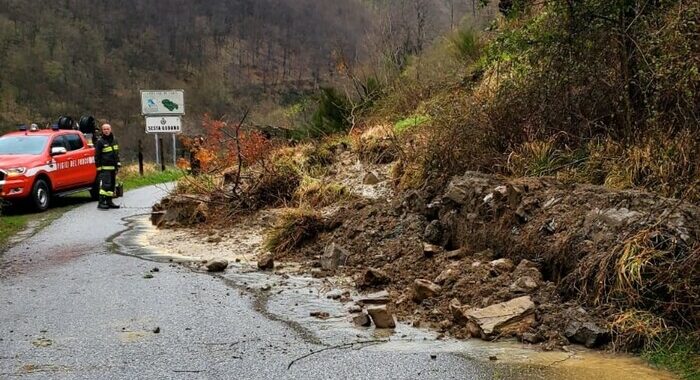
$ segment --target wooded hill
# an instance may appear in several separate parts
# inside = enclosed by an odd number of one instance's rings
[[[402,65],[407,57],[420,51],[445,30],[456,24],[463,14],[477,8],[472,0],[353,1],[293,0],[220,0],[201,2],[170,0],[156,2],[141,0],[77,0],[49,1],[0,0],[0,131],[28,122],[46,123],[66,114],[76,117],[88,113],[136,131],[142,130],[138,95],[140,89],[185,88],[190,124],[197,124],[205,112],[217,117],[235,114],[247,105],[255,103],[258,114],[264,115],[278,103],[292,103],[307,91],[339,81],[338,62],[351,65],[392,55],[395,64]]]

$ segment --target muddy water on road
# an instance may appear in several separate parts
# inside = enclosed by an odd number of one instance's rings
[[[189,266],[195,271],[204,271],[198,267],[201,260],[216,257],[225,257],[232,262],[225,274],[215,275],[230,286],[251,297],[253,307],[267,318],[284,323],[306,341],[330,347],[353,344],[352,348],[381,352],[385,351],[457,356],[471,362],[489,362],[504,379],[578,379],[585,380],[624,379],[638,380],[655,379],[674,379],[670,374],[648,367],[641,359],[632,356],[604,353],[576,347],[568,352],[542,352],[516,342],[485,342],[475,339],[464,341],[437,338],[437,333],[399,323],[394,331],[355,327],[350,321],[347,306],[338,301],[327,298],[327,293],[341,289],[353,292],[349,279],[337,278],[320,280],[299,274],[298,266],[288,265],[276,269],[275,274],[256,271],[254,261],[256,250],[255,244],[261,242],[259,229],[247,229],[239,238],[242,249],[238,250],[198,241],[187,241],[187,231],[160,231],[151,226],[147,216],[139,216],[128,220],[129,229],[112,239],[114,252],[157,262],[174,262]],[[326,320],[309,316],[310,312],[326,312],[329,316]]]

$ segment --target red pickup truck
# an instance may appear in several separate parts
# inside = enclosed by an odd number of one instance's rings
[[[0,138],[0,198],[11,203],[25,200],[38,211],[45,211],[50,205],[52,197],[66,195],[86,190],[90,191],[91,196],[96,200],[98,193],[96,182],[97,173],[94,158],[94,149],[80,131],[74,130],[47,129],[43,130],[23,127],[19,131],[6,134]]]

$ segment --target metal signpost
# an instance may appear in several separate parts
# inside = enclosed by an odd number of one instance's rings
[[[160,158],[159,133],[166,133],[171,134],[173,145],[173,165],[177,164],[177,150],[176,134],[182,133],[182,123],[181,116],[185,114],[184,90],[141,90],[141,100],[142,114],[146,120],[146,133],[151,133],[155,135],[156,157],[157,164],[161,165]]]

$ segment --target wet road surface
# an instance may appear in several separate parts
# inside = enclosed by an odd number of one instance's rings
[[[0,258],[0,378],[103,379],[374,379],[491,379],[620,378],[621,372],[634,379],[653,378],[658,375],[634,360],[601,360],[602,371],[560,364],[576,363],[571,354],[555,353],[548,356],[508,346],[471,341],[467,342],[436,341],[432,333],[402,326],[390,337],[369,329],[358,329],[349,325],[341,304],[323,297],[315,280],[262,274],[235,267],[220,276],[197,273],[167,261],[157,262],[140,259],[138,252],[128,251],[137,231],[122,233],[133,220],[144,220],[152,204],[165,194],[166,187],[156,186],[128,192],[122,202],[126,208],[108,212],[97,211],[93,202],[71,210],[42,231],[6,251]],[[309,310],[326,310],[333,316],[324,322],[309,317]],[[623,368],[620,373],[610,372],[613,368]],[[487,358],[495,355],[500,359],[494,362]]]

